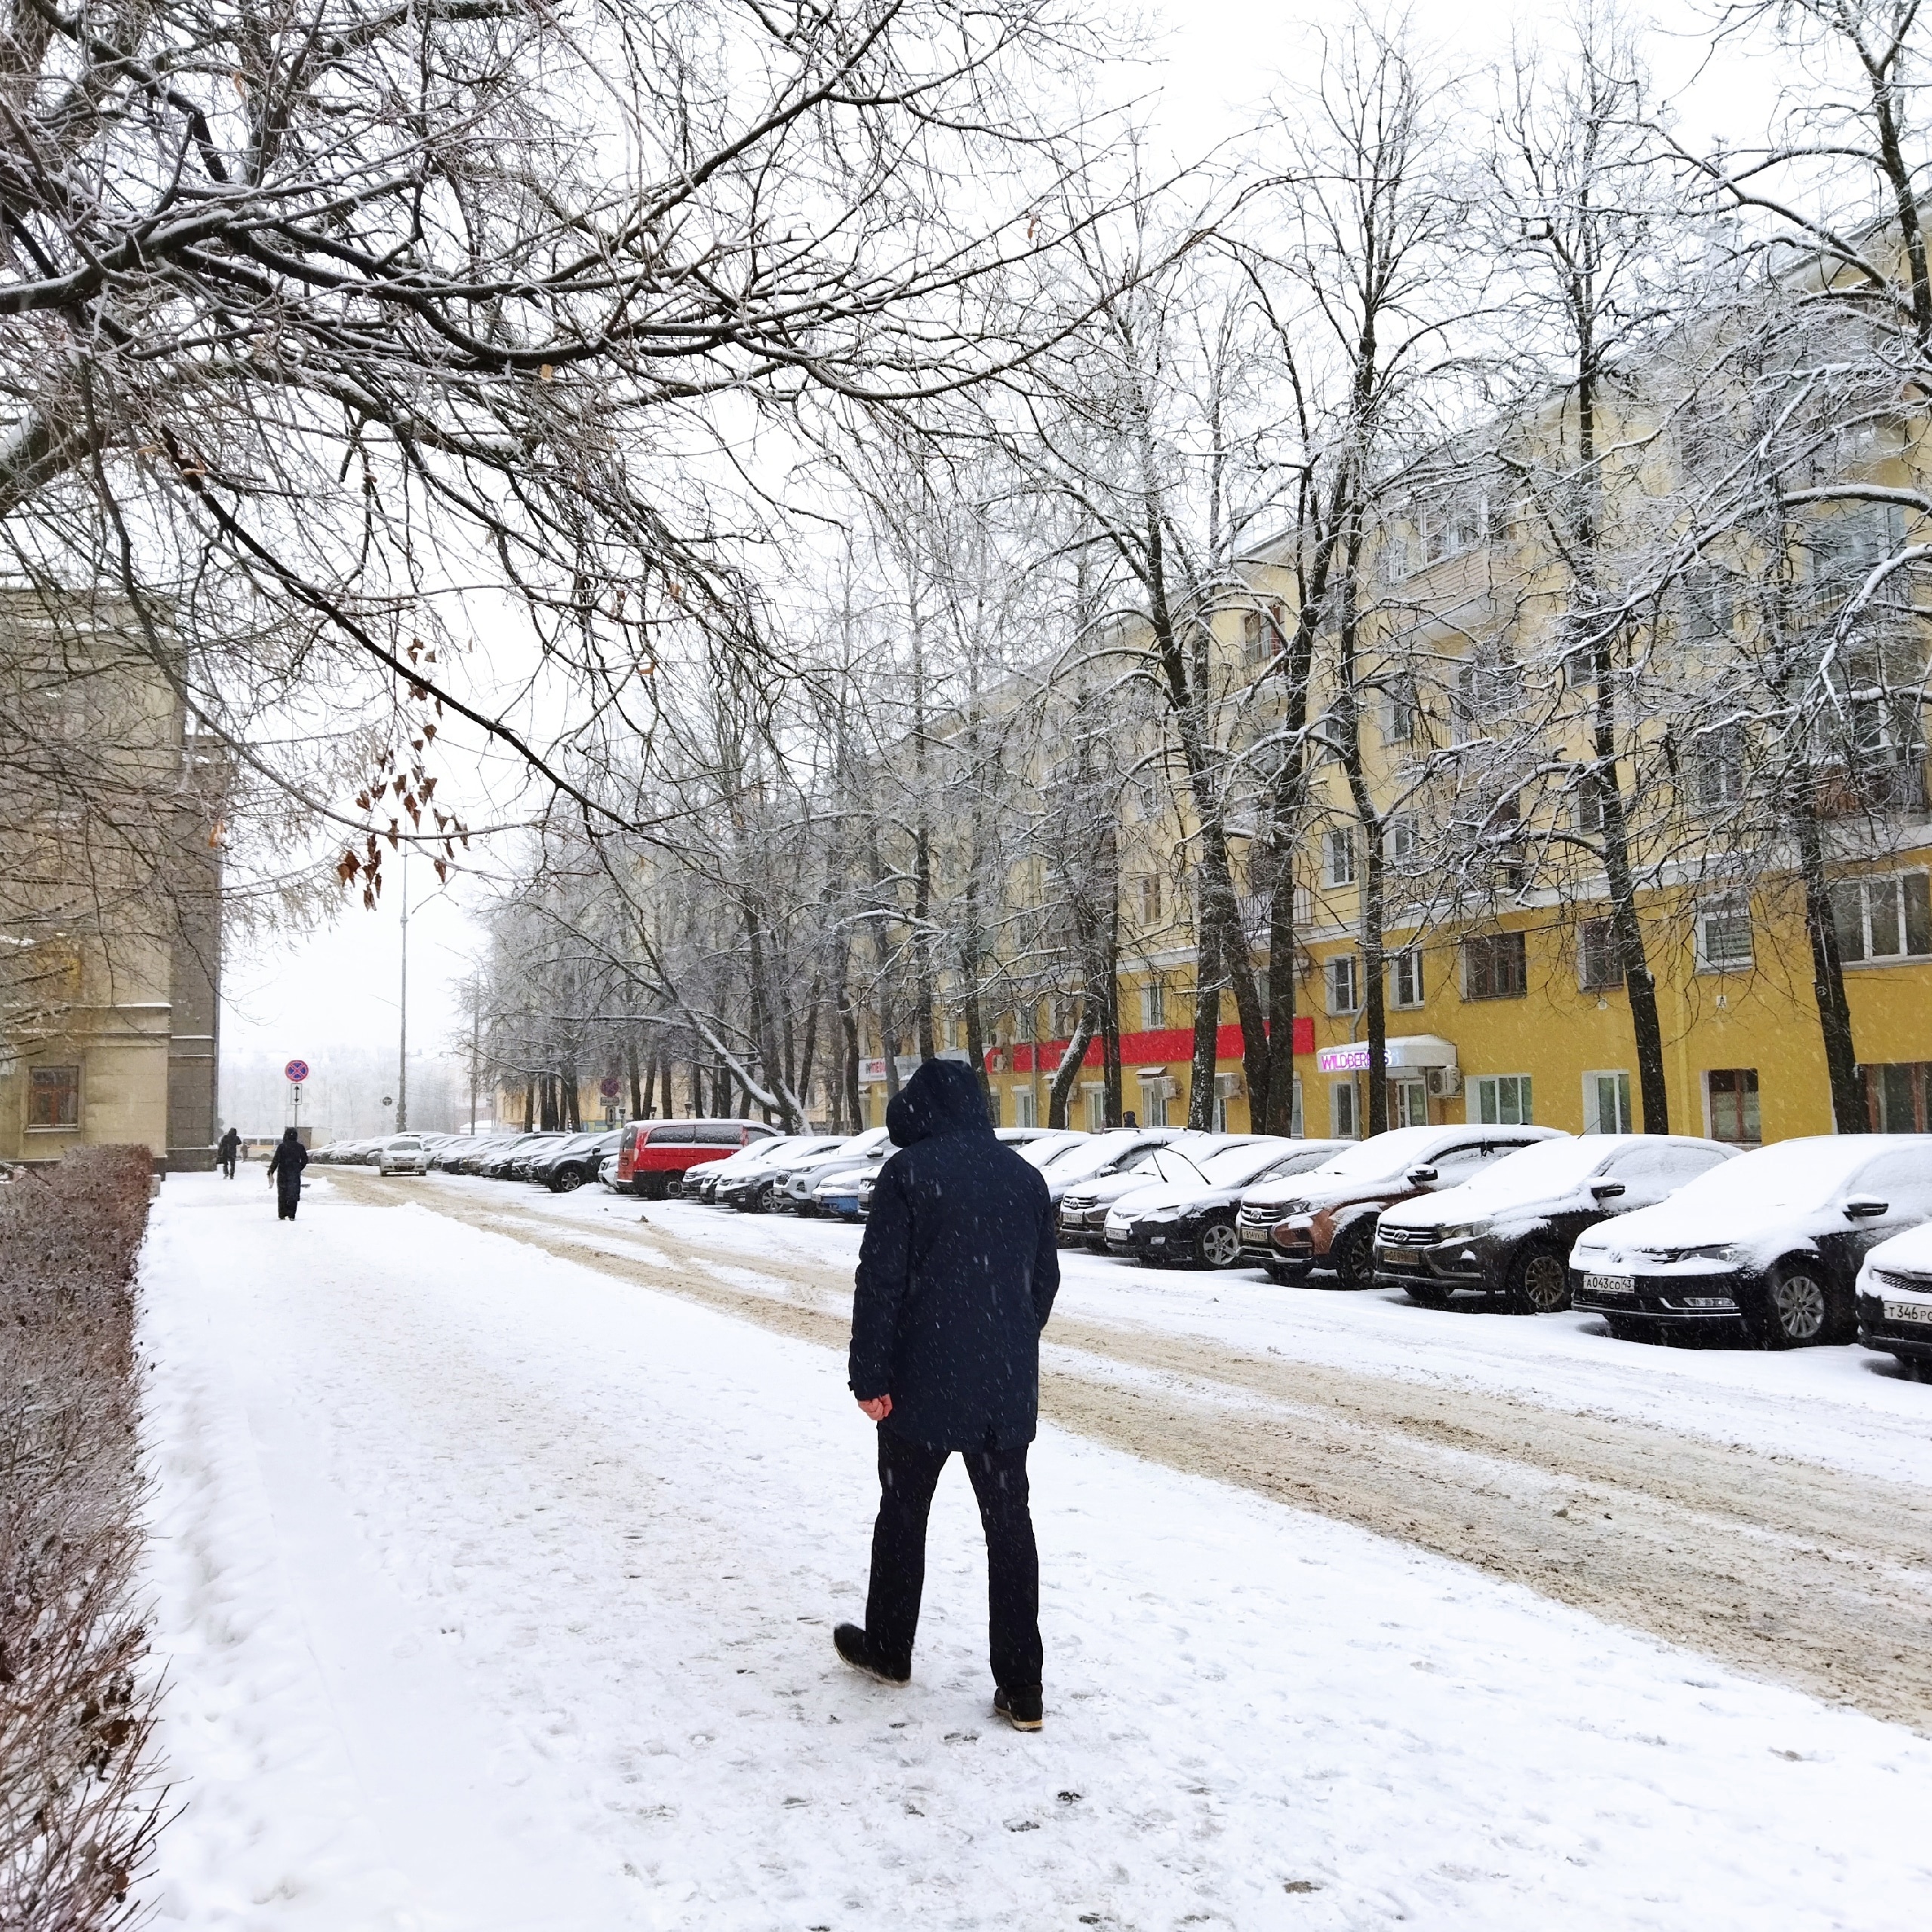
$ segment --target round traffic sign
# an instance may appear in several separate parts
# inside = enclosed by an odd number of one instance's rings
[[[294,1058],[286,1063],[284,1071],[285,1078],[291,1083],[299,1084],[308,1080],[310,1069],[306,1062],[299,1058]]]
[[[601,1078],[599,1083],[600,1097],[608,1100],[617,1099],[621,1092],[620,1081],[617,1076],[608,1075]]]

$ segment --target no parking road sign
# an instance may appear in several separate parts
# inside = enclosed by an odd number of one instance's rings
[[[306,1062],[299,1058],[290,1060],[285,1067],[285,1076],[291,1083],[299,1085],[309,1079],[310,1069]]]

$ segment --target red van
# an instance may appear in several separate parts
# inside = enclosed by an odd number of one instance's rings
[[[663,1199],[674,1180],[697,1164],[722,1158],[737,1149],[777,1134],[777,1128],[762,1123],[738,1119],[636,1120],[623,1128],[616,1177],[617,1187],[647,1198]]]

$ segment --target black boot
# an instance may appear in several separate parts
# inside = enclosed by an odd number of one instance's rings
[[[911,1674],[909,1660],[903,1663],[880,1658],[873,1650],[863,1629],[854,1624],[845,1623],[835,1626],[832,1638],[839,1656],[847,1663],[885,1683],[897,1685],[909,1682]]]
[[[1044,1728],[1043,1687],[1035,1685],[996,1689],[993,1701],[995,1714],[1005,1718],[1017,1731],[1035,1732]]]

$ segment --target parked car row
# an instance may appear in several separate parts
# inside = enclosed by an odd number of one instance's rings
[[[1437,1310],[1471,1297],[1519,1315],[1588,1309],[1619,1339],[1660,1341],[1700,1333],[1736,1333],[1770,1349],[1860,1340],[1932,1382],[1932,1136],[1845,1135],[1789,1141],[1747,1152],[1695,1136],[1567,1134],[1532,1126],[1470,1124],[1397,1129],[1355,1143],[1167,1129],[998,1129],[1043,1174],[1056,1204],[1060,1242],[1141,1263],[1217,1269],[1258,1265],[1282,1284],[1329,1277],[1343,1287],[1400,1289],[1411,1302]],[[758,1121],[641,1121],[597,1133],[467,1137],[402,1134],[322,1149],[316,1159],[414,1173],[433,1169],[527,1180],[564,1192],[589,1181],[652,1198],[672,1190],[718,1208],[863,1220],[878,1173],[894,1150],[883,1127],[852,1135],[784,1134]]]

